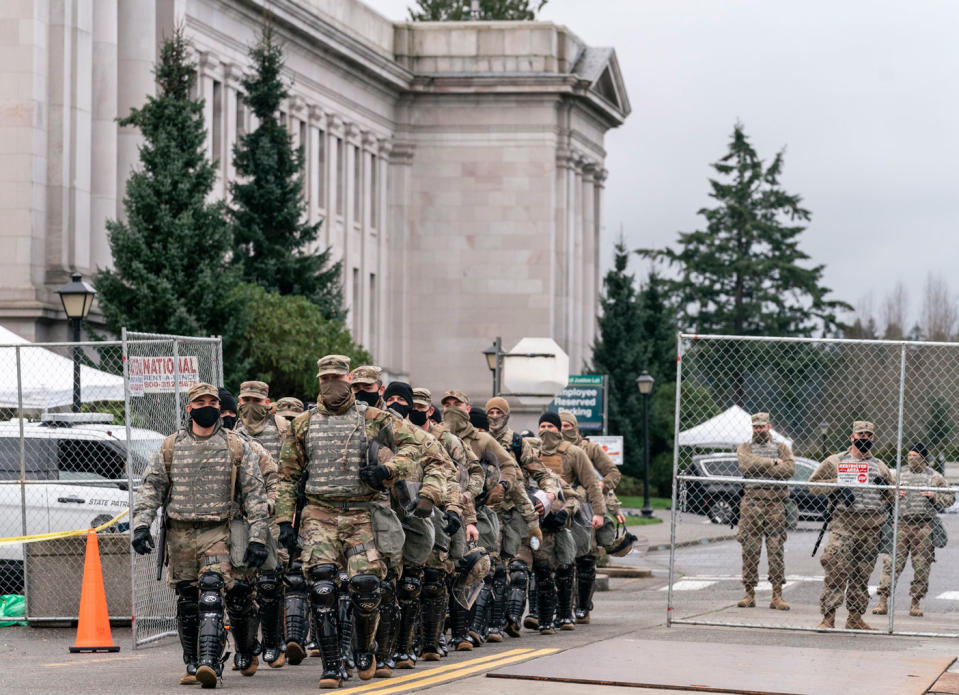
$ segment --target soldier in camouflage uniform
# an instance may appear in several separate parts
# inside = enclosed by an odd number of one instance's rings
[[[351,373],[351,387],[357,401],[384,410],[383,395],[385,388],[382,382],[382,368],[374,365],[364,365],[355,368]]]
[[[304,412],[304,405],[302,401],[294,397],[287,396],[276,400],[276,415],[287,420],[288,423]]]
[[[931,566],[935,559],[935,550],[932,539],[932,525],[939,511],[954,504],[956,496],[947,489],[940,491],[922,490],[900,490],[897,549],[896,547],[896,575],[897,581],[904,570],[907,559],[911,554],[914,576],[910,586],[911,604],[909,614],[915,617],[922,617],[921,601],[928,591]],[[916,443],[910,450],[907,457],[908,469],[899,474],[899,485],[907,487],[949,488],[947,479],[926,465],[927,449],[922,443]],[[879,604],[872,610],[873,614],[885,615],[888,611],[888,601],[892,588],[892,557],[885,555],[878,592]]]
[[[285,665],[283,611],[283,571],[289,562],[289,554],[286,548],[280,547],[277,551],[276,562],[271,562],[272,567],[260,571],[256,579],[256,592],[263,632],[263,660],[274,669]],[[289,433],[289,422],[282,416],[270,413],[269,385],[261,381],[246,381],[241,384],[239,396],[239,422],[235,430],[242,435],[246,435],[263,447],[274,461],[278,461],[281,448]],[[280,534],[275,515],[271,514],[270,530],[274,539]]]
[[[567,410],[559,413],[562,423],[562,433],[564,440],[579,447],[585,452],[600,480],[604,497],[614,492],[622,476],[619,470],[600,445],[585,438],[581,434],[576,416]],[[596,534],[594,530],[591,534],[591,551],[576,558],[576,578],[577,590],[575,620],[577,624],[588,624],[590,620],[589,614],[592,609],[592,601],[596,572],[596,561],[599,551],[596,541]]]
[[[442,561],[438,554],[431,554],[424,569],[404,568],[403,577],[399,587],[403,626],[400,643],[397,648],[397,665],[412,669],[415,658],[412,652],[412,634],[416,613],[416,597],[421,596],[424,642],[422,646],[423,660],[435,661],[445,654],[441,641],[447,607],[450,603],[446,583],[454,571],[453,561]],[[461,505],[465,527],[454,533],[450,543],[450,556],[455,560],[462,556],[467,543],[477,542],[481,536],[477,528],[476,499],[483,491],[484,471],[470,446],[443,426],[434,424],[430,390],[416,387],[413,391],[413,407],[409,420],[437,439],[455,465],[455,485],[450,485],[450,503]],[[462,645],[469,644],[464,638],[465,628],[462,612],[458,611],[457,629]]]
[[[494,565],[490,594],[492,603],[488,640],[501,642],[503,630],[513,638],[521,636],[520,625],[525,607],[530,568],[533,560],[530,540],[535,537],[537,545],[544,541],[538,518],[546,513],[540,502],[534,509],[526,493],[527,488],[535,487],[544,490],[551,504],[561,492],[561,487],[541,462],[539,453],[528,440],[513,432],[508,425],[510,409],[508,402],[503,397],[493,397],[485,405],[490,432],[501,446],[510,454],[520,467],[524,475],[522,499],[515,503],[512,497],[505,499],[497,510],[501,532],[500,542],[501,552]]]
[[[606,511],[605,502],[600,483],[589,459],[583,450],[563,439],[561,432],[562,421],[556,413],[546,412],[539,418],[539,437],[542,443],[541,456],[546,467],[562,479],[571,489],[580,502],[588,501],[592,508],[592,516],[588,523],[593,530],[602,527]],[[571,558],[567,563],[557,553],[555,534],[545,534],[544,542],[539,551],[533,553],[537,590],[537,613],[539,634],[553,634],[557,625],[562,630],[573,630],[575,626],[572,614],[572,597],[574,578],[574,566]],[[554,610],[556,621],[554,625]]]
[[[739,529],[736,537],[742,546],[742,579],[745,589],[745,597],[737,603],[740,608],[755,607],[755,588],[758,582],[758,569],[764,537],[766,544],[769,578],[772,588],[771,609],[789,610],[789,605],[782,599],[782,587],[785,581],[784,549],[787,533],[785,502],[789,495],[789,488],[784,485],[773,485],[763,482],[745,483],[745,492],[740,504]],[[752,441],[741,444],[737,450],[738,466],[743,477],[767,480],[789,480],[796,471],[795,459],[787,444],[773,442],[771,434],[771,426],[768,413],[757,413],[752,416]]]
[[[155,546],[150,531],[158,507],[165,506],[167,532],[168,580],[177,593],[177,625],[187,671],[180,683],[200,682],[204,688],[215,687],[222,673],[222,656],[226,638],[224,623],[224,588],[229,602],[238,589],[231,572],[231,552],[239,552],[239,548],[230,549],[230,523],[235,502],[239,503],[249,525],[249,541],[241,562],[248,567],[259,567],[267,558],[268,503],[263,478],[251,447],[242,438],[222,428],[217,387],[200,382],[189,389],[187,410],[191,424],[168,437],[149,463],[133,509],[133,548],[139,555],[151,552]]]
[[[856,474],[843,473],[843,481],[839,480],[839,468],[848,469],[854,464],[865,464],[868,470],[865,484],[893,485],[892,475],[884,463],[871,455],[870,450],[875,440],[873,423],[865,421],[855,421],[850,439],[852,444],[849,449],[829,457],[819,465],[810,477],[809,482],[840,483],[840,487],[810,486],[810,492],[817,495],[832,495],[834,506],[828,539],[820,561],[825,571],[824,588],[819,602],[823,618],[818,628],[835,628],[835,612],[845,597],[848,614],[845,629],[873,630],[862,618],[868,605],[868,579],[874,565],[878,549],[880,530],[888,515],[887,508],[893,501],[892,490],[859,487]]]
[[[255,605],[252,600],[253,589],[257,581],[257,576],[275,572],[277,560],[274,534],[267,544],[268,558],[259,570],[240,565],[233,558],[231,569],[235,584],[234,591],[227,595],[226,607],[236,648],[234,659],[233,670],[239,670],[245,676],[252,676],[257,668],[261,645],[256,638],[259,619],[263,617],[264,645],[274,644],[266,638],[270,633],[269,610],[264,611],[262,600]],[[237,432],[250,446],[257,459],[259,468],[264,480],[271,523],[273,518],[278,480],[277,467],[274,459],[257,441],[244,432]],[[225,430],[233,429],[237,422],[235,397],[228,389],[221,387],[218,392],[221,409],[221,422]],[[281,667],[284,661],[275,655],[268,659],[269,647],[264,650],[264,660],[272,667]],[[241,509],[235,509],[234,519],[243,518]]]
[[[306,499],[300,531],[303,570],[310,583],[311,608],[324,664],[320,687],[337,688],[342,682],[337,580],[340,568],[346,570],[352,611],[356,666],[361,680],[372,679],[377,665],[373,651],[381,593],[381,582],[388,574],[384,557],[403,534],[397,518],[388,508],[371,504],[394,480],[423,478],[414,514],[428,517],[445,496],[445,460],[420,458],[417,440],[412,428],[381,410],[356,401],[350,388],[349,357],[329,355],[318,360],[320,399],[316,406],[295,419],[280,455],[280,486],[276,505],[282,544],[292,548],[296,541],[292,527],[299,480],[306,473]],[[377,448],[388,448],[394,455],[387,462],[378,464]],[[288,642],[288,652],[303,646]],[[378,520],[374,536],[373,514]]]

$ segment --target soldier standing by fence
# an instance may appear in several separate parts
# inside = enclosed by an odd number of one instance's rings
[[[782,599],[782,587],[785,582],[784,557],[784,545],[786,538],[786,520],[785,501],[789,494],[788,486],[771,484],[761,480],[788,480],[795,472],[795,461],[789,445],[772,441],[769,413],[762,412],[752,415],[753,436],[751,441],[741,444],[737,450],[738,465],[743,477],[760,480],[746,483],[744,495],[741,501],[737,540],[742,544],[742,581],[745,588],[745,596],[737,605],[742,608],[755,607],[755,588],[758,582],[758,570],[764,537],[766,544],[769,581],[772,587],[771,609],[789,610],[789,605]]]

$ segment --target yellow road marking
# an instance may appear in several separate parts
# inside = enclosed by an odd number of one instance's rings
[[[352,693],[364,692],[399,683],[404,683],[438,673],[461,669],[470,665],[489,662],[513,655],[530,653],[535,650],[529,648],[519,648],[496,654],[467,660],[463,662],[451,663],[427,670],[423,670],[405,675],[375,682],[355,686],[345,689]]]
[[[414,688],[426,687],[485,670],[502,666],[515,662],[547,655],[560,651],[557,647],[537,650],[503,658],[495,658],[479,665],[472,661],[464,662],[460,668],[436,674],[437,669],[432,669],[421,674],[419,679],[401,685],[394,682],[386,681],[380,684],[347,689],[342,692],[346,693],[359,692],[373,692],[377,695],[385,695],[396,692],[400,692]],[[504,657],[502,653],[499,657]]]
[[[121,656],[105,657],[93,659],[80,657],[75,660],[64,662],[58,662],[43,664],[44,667],[51,667],[70,666],[81,665],[89,663],[98,663],[120,661],[140,660],[144,657],[141,655],[135,655],[133,656]]]

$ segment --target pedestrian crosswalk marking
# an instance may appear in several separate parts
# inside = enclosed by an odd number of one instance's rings
[[[377,695],[387,695],[413,689],[418,689],[520,661],[550,655],[560,650],[556,648],[538,649],[519,649],[426,670],[421,672],[387,680],[343,689],[341,693],[373,693]]]
[[[713,585],[717,582],[715,581],[710,581],[682,579],[674,583],[672,587],[674,591],[690,591],[701,590]],[[668,586],[660,589],[662,591],[668,590]]]
[[[959,600],[959,591],[947,591],[937,595],[935,598],[945,600]]]
[[[729,577],[720,578],[712,577],[708,578],[686,579],[677,580],[673,585],[673,591],[695,591],[705,589],[721,581],[732,581],[741,582],[741,577]],[[756,592],[772,592],[772,585],[767,581],[760,581],[756,587]],[[787,580],[783,587],[784,590],[798,583],[798,580]],[[668,587],[661,587],[659,591],[668,591]],[[817,580],[822,582],[822,577]]]

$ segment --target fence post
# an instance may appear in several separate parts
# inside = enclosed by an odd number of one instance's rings
[[[896,475],[892,515],[892,541],[890,587],[890,593],[888,611],[888,630],[891,635],[894,631],[895,597],[895,591],[898,579],[896,570],[898,538],[899,502],[899,492],[901,472],[904,410],[904,390],[906,367],[906,346],[904,342],[900,348],[900,375],[897,432],[896,457]]]
[[[674,451],[670,529],[670,549],[668,573],[667,606],[666,625],[671,628],[672,616],[675,555],[675,539],[678,510],[678,476],[680,417],[682,366],[683,344],[683,335],[680,331],[677,335],[677,361],[675,407],[674,416]]]
[[[129,356],[126,327],[121,327],[121,357],[123,374],[124,394],[124,412],[126,439],[127,443],[126,452],[126,460],[129,500],[129,526],[131,541],[133,533],[134,479],[132,465],[131,406]],[[130,559],[131,603],[131,631],[132,649],[137,649],[136,592],[136,555],[131,545],[129,549]]]
[[[175,431],[179,431],[181,424],[180,386],[179,353],[179,341],[175,337],[172,342],[172,347],[174,367],[174,392],[175,414]]]
[[[25,482],[25,440],[24,436],[22,382],[21,349],[19,346],[15,348],[16,362],[16,370],[18,401],[19,445],[20,479],[21,497],[21,535],[27,535],[27,524]]]
[[[216,347],[217,357],[218,373],[219,381],[217,385],[220,387],[225,387],[224,366],[223,359],[222,336],[216,336],[217,340]]]

